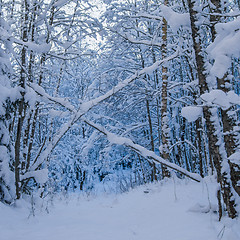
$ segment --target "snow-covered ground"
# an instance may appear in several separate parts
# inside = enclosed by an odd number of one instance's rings
[[[19,202],[16,207],[12,208],[0,204],[0,240],[221,240],[240,240],[240,220],[231,220],[225,217],[220,224],[217,220],[218,218],[215,212],[216,206],[216,200],[214,197],[214,188],[209,179],[207,183],[197,183],[185,180],[174,183],[173,178],[166,182],[162,182],[139,187],[127,193],[119,195],[73,195],[63,199],[55,200],[53,204],[48,206],[50,213],[45,212],[46,201],[41,211],[36,211],[36,216],[33,218],[31,208],[23,202]]]

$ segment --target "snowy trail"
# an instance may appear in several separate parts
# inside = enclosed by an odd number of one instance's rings
[[[201,213],[188,210],[198,203],[208,207],[208,197],[207,190],[203,183],[196,183],[190,182],[187,184],[183,181],[175,185],[170,181],[164,184],[158,183],[140,187],[128,193],[116,196],[88,197],[84,196],[76,197],[69,197],[68,201],[63,200],[56,203],[50,211],[50,214],[42,213],[28,219],[29,211],[24,207],[20,208],[10,209],[6,206],[0,205],[0,240],[108,240],[216,240],[220,239],[225,240],[240,240],[240,222],[226,219],[222,223],[218,223],[216,214],[212,213]],[[225,226],[222,238],[220,232],[223,227],[223,223],[227,224]],[[210,200],[212,204],[214,200]]]

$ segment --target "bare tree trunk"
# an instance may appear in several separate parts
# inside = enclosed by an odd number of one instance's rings
[[[149,128],[150,141],[151,149],[154,153],[155,146],[154,148],[154,141],[153,132],[152,121],[150,112],[150,108],[148,96],[148,93],[146,93],[146,103],[147,117]],[[156,165],[153,161],[153,163],[150,163],[151,169],[152,167],[151,176],[151,181],[157,180],[156,169]],[[143,69],[145,66],[145,64],[142,52],[140,52],[141,56],[141,63]],[[146,79],[149,76],[145,76]],[[138,22],[135,23],[138,25]]]
[[[146,100],[147,115],[148,119],[149,127],[150,139],[151,149],[154,153],[154,141],[153,134],[152,121],[151,117],[150,112],[149,100],[147,98]],[[153,164],[151,164],[153,169],[152,170],[152,174],[151,179],[152,181],[157,180],[156,170],[156,166],[154,162]]]
[[[21,139],[22,135],[23,123],[25,117],[24,112],[25,107],[24,96],[24,91],[21,92],[22,97],[19,101],[18,110],[18,120],[16,137],[15,144],[15,160],[14,164],[15,172],[16,197],[18,200],[20,197],[20,166],[21,162],[20,158],[21,146]],[[23,46],[21,54],[21,63],[20,82],[20,86],[23,90],[25,89],[26,79],[26,64],[27,60],[26,57],[27,51],[25,46]],[[22,8],[24,12],[23,18],[23,22],[22,37],[23,42],[27,42],[28,40],[28,26],[27,28],[28,20],[29,7],[27,1],[22,2]]]

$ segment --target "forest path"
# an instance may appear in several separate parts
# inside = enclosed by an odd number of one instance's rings
[[[36,217],[28,217],[30,210],[24,206],[11,209],[0,204],[0,240],[221,240],[240,240],[240,221],[231,221],[226,218],[221,224],[217,220],[217,216],[214,212],[202,213],[198,211],[208,208],[210,199],[212,207],[215,200],[207,192],[213,188],[212,184],[208,183],[208,191],[205,183],[199,183],[180,181],[176,184],[170,179],[168,182],[152,184],[140,187],[122,195],[113,195],[93,197],[91,196],[72,196],[57,202],[50,208],[50,214],[43,213],[37,213]]]

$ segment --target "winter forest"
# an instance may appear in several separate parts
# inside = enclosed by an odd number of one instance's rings
[[[123,195],[136,189],[154,188],[160,184],[163,188],[173,182],[184,191],[188,184],[195,186],[209,184],[213,192],[212,203],[207,210],[200,206],[200,212],[214,215],[218,224],[228,219],[240,227],[238,219],[240,212],[240,35],[240,2],[236,0],[52,0],[0,0],[0,207],[0,219],[1,212],[15,211],[23,200],[31,205],[31,214],[34,215],[40,201],[46,205],[58,195],[78,194],[82,196],[97,195],[101,193]],[[240,232],[227,238],[221,230],[215,239],[240,240]],[[107,239],[111,238],[86,238],[82,240]],[[123,240],[143,238],[122,237]],[[6,236],[3,240],[17,239]],[[150,193],[152,189],[144,191],[145,195]],[[194,186],[190,189],[190,193],[194,193]],[[48,205],[47,212],[51,211]]]

